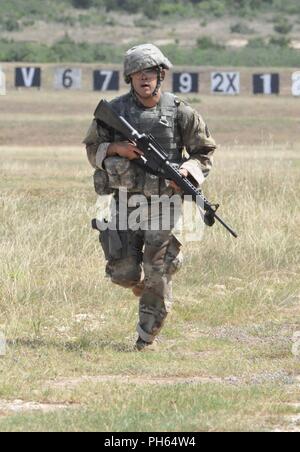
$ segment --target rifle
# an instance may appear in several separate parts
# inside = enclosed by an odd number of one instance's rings
[[[125,138],[134,143],[144,154],[134,162],[143,167],[147,171],[156,175],[175,182],[182,190],[185,195],[190,195],[195,202],[200,198],[205,212],[204,219],[206,225],[212,226],[216,220],[222,224],[233,237],[238,238],[237,233],[221,219],[217,212],[220,204],[211,204],[204,196],[201,190],[197,189],[189,179],[181,174],[178,168],[172,165],[166,152],[151,134],[141,134],[129,124],[124,117],[118,115],[107,101],[102,100],[99,104],[95,112],[95,119],[105,124],[122,134]]]

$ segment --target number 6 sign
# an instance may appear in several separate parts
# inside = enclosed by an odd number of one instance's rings
[[[65,89],[69,90],[73,89],[80,89],[81,87],[81,81],[82,73],[81,69],[63,68],[64,69],[60,68],[55,70],[54,87],[57,89]]]

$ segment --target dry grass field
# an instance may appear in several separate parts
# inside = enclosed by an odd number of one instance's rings
[[[300,167],[299,100],[286,97],[249,97],[231,98],[204,96],[189,99],[206,119],[219,144],[214,170],[204,190],[208,197],[221,203],[222,215],[239,231],[239,240],[234,240],[218,225],[206,231],[204,241],[186,246],[184,268],[175,280],[175,303],[156,351],[139,354],[133,351],[137,318],[137,301],[130,292],[112,286],[104,277],[104,262],[96,234],[89,227],[95,212],[96,197],[93,191],[91,172],[81,143],[98,100],[96,93],[52,93],[34,92],[13,92],[0,99],[0,229],[0,327],[7,339],[6,355],[0,358],[0,431],[255,431],[300,431],[300,357],[295,356],[295,333],[300,332],[300,203],[299,199]]]

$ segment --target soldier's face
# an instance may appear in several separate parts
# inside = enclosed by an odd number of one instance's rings
[[[142,98],[148,98],[152,96],[152,94],[156,88],[157,84],[157,68],[149,68],[138,72],[131,75],[133,87],[137,94]]]

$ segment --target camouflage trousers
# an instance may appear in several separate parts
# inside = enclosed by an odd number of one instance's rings
[[[113,236],[105,242],[103,234],[100,239],[107,259],[106,273],[110,277],[112,282],[120,286],[133,289],[142,283],[142,292],[139,304],[139,322],[137,326],[137,332],[144,341],[151,343],[159,333],[170,310],[173,301],[172,284],[172,277],[182,266],[183,258],[181,250],[181,244],[172,233],[172,229],[164,230],[139,230],[135,231],[131,230],[107,232],[108,236]],[[117,240],[121,243],[121,249],[113,254],[109,248],[110,242],[114,247]]]

